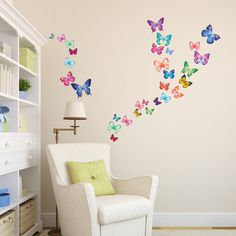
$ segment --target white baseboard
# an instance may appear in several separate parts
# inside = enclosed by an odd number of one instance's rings
[[[236,227],[236,213],[154,213],[153,220],[153,226],[156,227],[165,227],[169,226],[184,227],[192,227],[190,226],[199,227],[203,226],[220,227]]]
[[[154,213],[153,220],[153,226],[156,227],[165,227],[169,226],[169,227],[173,226],[180,227],[192,227],[190,226],[199,227],[203,226],[222,227],[236,227],[236,213]],[[55,225],[55,213],[42,213],[41,216],[43,222],[43,226],[46,227],[54,227]]]

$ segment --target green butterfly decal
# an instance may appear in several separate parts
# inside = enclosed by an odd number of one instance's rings
[[[187,76],[190,77],[199,70],[196,68],[191,68],[190,69],[189,64],[186,60],[184,63],[184,68],[182,69],[182,73],[187,73]]]
[[[67,40],[65,41],[66,47],[70,48],[74,48],[74,40],[69,41]]]
[[[49,39],[54,39],[55,38],[55,34],[51,33],[49,37]]]
[[[152,115],[152,113],[153,113],[155,109],[154,108],[150,108],[146,107],[145,106],[146,114],[148,114]]]
[[[108,130],[111,131],[116,132],[114,133],[118,133],[121,128],[121,125],[117,124],[119,125],[115,125],[113,121],[110,121],[108,126]]]

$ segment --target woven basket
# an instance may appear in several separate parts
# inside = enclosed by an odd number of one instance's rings
[[[36,200],[32,199],[20,205],[20,218],[19,231],[20,235],[24,234],[27,231],[34,225],[35,221],[35,201]]]
[[[8,211],[8,212],[0,216],[0,235],[9,236],[14,236],[14,230],[15,212],[13,211]]]

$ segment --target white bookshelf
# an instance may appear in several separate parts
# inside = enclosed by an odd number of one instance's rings
[[[35,223],[33,227],[23,234],[23,236],[31,236],[37,232],[42,232],[42,223],[40,215],[40,202],[41,198],[40,193],[40,160],[41,156],[40,151],[40,109],[41,67],[41,47],[46,43],[46,39],[17,11],[9,1],[5,0],[0,0],[0,41],[3,41],[10,45],[12,53],[10,58],[0,52],[0,63],[8,66],[11,70],[11,90],[10,94],[0,93],[0,105],[4,105],[10,107],[10,112],[6,115],[9,119],[9,132],[0,132],[0,188],[8,188],[10,195],[10,205],[5,207],[0,207],[0,215],[14,209],[16,218],[15,223],[15,229],[14,236],[19,236],[19,205],[33,198],[36,203],[36,212]],[[37,54],[36,66],[36,70],[32,71],[19,63],[19,52],[20,47],[27,47]],[[30,81],[31,86],[27,100],[19,98],[19,78],[24,78]],[[27,195],[22,197],[19,192],[20,188],[19,184],[21,175],[23,187],[27,189]],[[20,128],[20,120],[22,120],[22,114],[24,118],[25,129]]]

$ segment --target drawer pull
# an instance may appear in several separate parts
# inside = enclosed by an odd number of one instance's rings
[[[7,149],[10,145],[10,143],[8,142],[7,143],[6,141],[5,146]]]
[[[29,146],[31,146],[33,142],[30,140],[27,142],[28,147]]]
[[[29,161],[33,159],[33,156],[31,155],[29,155],[28,158]]]
[[[12,163],[12,161],[8,160],[6,160],[5,163],[5,165],[8,165]]]
[[[13,223],[13,217],[9,217],[8,219],[5,219],[4,218],[3,223]]]

